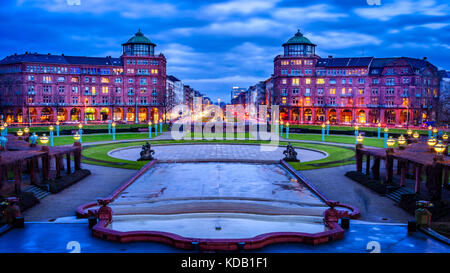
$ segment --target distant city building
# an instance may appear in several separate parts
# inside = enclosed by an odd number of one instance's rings
[[[441,78],[440,85],[440,99],[439,108],[440,112],[439,117],[439,122],[442,124],[450,124],[450,71],[439,71],[440,73]]]
[[[78,122],[86,120],[91,121],[103,121],[112,119],[117,121],[142,122],[149,120],[159,120],[166,111],[166,59],[163,54],[156,55],[154,50],[156,46],[139,31],[122,46],[124,52],[120,58],[106,57],[87,57],[29,53],[11,55],[0,61],[0,103],[4,118],[8,122],[46,122],[67,121]]]
[[[169,111],[175,106],[181,104],[183,104],[184,98],[184,86],[182,82],[178,79],[172,75],[168,75],[166,79],[166,105],[167,111]]]
[[[232,87],[231,94],[231,100],[232,100],[236,98],[237,98],[238,95],[243,92],[246,92],[246,89],[244,88],[236,87]]]
[[[333,123],[346,124],[375,124],[380,123],[393,125],[419,125],[424,122],[436,120],[438,114],[437,109],[440,93],[438,69],[424,58],[418,59],[405,57],[391,58],[358,57],[338,58],[322,58],[315,54],[315,45],[299,31],[283,45],[285,54],[276,56],[274,60],[273,89],[273,104],[280,105],[280,115],[283,120],[288,120],[292,123],[321,123],[327,120]]]

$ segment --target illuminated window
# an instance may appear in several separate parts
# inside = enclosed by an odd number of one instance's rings
[[[282,84],[286,84],[287,82],[287,80],[286,79],[282,79]]]
[[[103,94],[107,94],[108,92],[108,87],[107,86],[103,86],[102,88],[102,92]]]
[[[298,86],[299,84],[299,80],[301,79],[297,78],[293,78],[292,81],[292,85],[294,85]]]
[[[101,80],[102,83],[109,83],[109,78],[105,77],[102,77]]]
[[[306,97],[305,100],[305,105],[310,105],[310,97]]]
[[[408,106],[409,104],[409,99],[407,98],[403,98],[402,101],[402,105],[404,106]]]
[[[341,91],[341,92],[344,96],[346,89],[344,88],[342,88]]]
[[[92,95],[95,95],[96,93],[96,89],[94,85],[92,88]]]
[[[318,78],[316,81],[316,84],[324,84],[325,82],[326,81],[322,78]]]
[[[158,74],[158,69],[151,69],[151,74]]]
[[[358,89],[358,93],[362,95],[363,93],[364,95],[364,89]]]
[[[71,80],[71,82],[77,83],[79,81],[78,77],[72,77]]]
[[[310,84],[311,83],[311,79],[310,78],[306,78],[305,80],[305,84]]]
[[[282,97],[282,104],[286,104],[286,97]]]
[[[281,61],[281,65],[289,65],[289,61],[285,60],[283,61]]]
[[[336,94],[336,89],[334,88],[330,88],[330,95],[332,95]]]

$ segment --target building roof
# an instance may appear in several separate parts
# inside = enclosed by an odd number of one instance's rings
[[[58,64],[62,64],[87,65],[122,66],[122,62],[121,58],[113,58],[109,56],[105,57],[93,57],[75,56],[55,55],[47,54],[29,53],[24,54],[19,54],[11,55],[6,57],[0,61],[0,65],[7,64],[30,63]]]
[[[167,75],[167,77],[166,78],[171,81],[173,82],[180,81],[180,80],[175,77],[171,75]]]
[[[327,58],[319,59],[316,64],[317,67],[365,67],[369,66],[374,58],[372,57],[351,57],[349,58]]]
[[[149,44],[155,46],[157,46],[149,40],[139,29],[138,32],[125,43],[121,45],[134,44]]]
[[[315,44],[314,44],[299,31],[301,30],[298,30],[297,33],[284,44],[283,45],[283,46],[291,44],[303,44],[314,45],[315,47]]]

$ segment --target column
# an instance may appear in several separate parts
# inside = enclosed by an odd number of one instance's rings
[[[366,175],[370,175],[370,154],[367,154],[366,159]]]

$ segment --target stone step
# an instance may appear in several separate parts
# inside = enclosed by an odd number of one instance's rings
[[[30,192],[34,194],[36,198],[40,200],[44,198],[50,194],[50,192],[48,192],[36,186],[32,185],[28,185],[21,190],[24,192]]]

